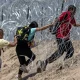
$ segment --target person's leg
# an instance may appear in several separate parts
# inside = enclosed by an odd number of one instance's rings
[[[64,59],[64,60],[72,57],[74,52],[74,49],[71,41],[69,40],[67,41],[66,42],[66,47],[67,53]]]
[[[20,66],[18,74],[21,75],[22,75],[23,71],[22,69],[21,71],[21,66],[24,65],[26,60],[25,61],[25,56],[23,56],[17,55],[19,60]]]
[[[26,60],[25,61],[25,56],[19,55],[21,54],[16,51],[17,55],[20,65],[18,73],[18,78],[19,80],[23,78],[22,77],[23,70],[21,70],[22,65],[24,65]]]
[[[20,63],[20,65],[24,65],[26,60],[25,57],[25,55],[17,55]]]
[[[58,50],[53,53],[50,57],[43,61],[37,61],[37,65],[38,63],[39,65],[37,68],[37,72],[45,71],[46,67],[48,63],[51,63],[57,59],[61,56],[62,56],[65,50],[65,44],[64,40],[60,39],[57,39],[58,46]]]
[[[33,53],[30,49],[30,47],[27,52],[27,50],[23,52],[23,55],[21,55],[21,54],[17,52],[17,55],[20,63],[20,67],[23,65],[27,65],[26,66],[31,62],[36,59],[34,58],[36,57],[34,53],[33,55]],[[23,72],[20,68],[18,73],[20,75],[22,75],[22,71]],[[26,55],[29,59],[26,61],[25,57]]]
[[[25,63],[27,67],[29,63],[30,64],[33,60],[34,61],[36,57],[34,53],[30,50],[29,50],[27,54],[24,55],[27,56],[29,58]]]
[[[55,51],[50,57],[46,59],[46,63],[51,63],[56,60],[63,55],[63,54],[65,50],[65,43],[63,39],[57,39],[58,46],[58,50]]]

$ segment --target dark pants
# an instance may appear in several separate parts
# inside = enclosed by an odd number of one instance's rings
[[[58,37],[57,42],[58,46],[58,50],[55,51],[50,57],[46,59],[46,63],[51,63],[57,59],[61,56],[62,56],[64,52],[67,52],[65,57],[64,60],[69,58],[73,56],[74,50],[72,43],[69,39],[65,40],[66,39],[59,39]]]
[[[36,55],[35,57],[35,55],[28,46],[27,44],[23,46],[19,45],[17,45],[16,50],[17,55],[20,63],[20,66],[25,64],[26,66],[34,60],[35,60]],[[18,75],[19,73],[21,76],[23,71],[19,69]],[[29,59],[26,61],[25,57],[26,55]]]

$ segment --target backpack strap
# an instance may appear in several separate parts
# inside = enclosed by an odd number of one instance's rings
[[[55,27],[53,27],[52,34],[56,34],[57,29],[58,29],[63,22],[64,22],[68,15],[67,13],[66,13],[62,21],[57,20],[55,24]]]

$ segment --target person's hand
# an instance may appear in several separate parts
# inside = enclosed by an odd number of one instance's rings
[[[14,42],[17,42],[17,36],[14,36]]]
[[[35,41],[34,40],[30,42],[28,42],[28,46],[31,48],[35,46]]]

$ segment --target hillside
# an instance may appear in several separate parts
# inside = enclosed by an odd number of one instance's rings
[[[41,73],[36,73],[36,67],[37,69],[36,62],[39,60],[44,60],[52,54],[56,49],[56,42],[52,41],[46,41],[42,42],[37,46],[33,48],[32,47],[32,51],[36,54],[36,60],[31,64],[27,67],[29,69],[29,73],[28,74],[24,73],[23,76],[23,80],[80,80],[80,74],[79,76],[80,72],[80,43],[79,45],[80,41],[73,41],[74,48],[75,50],[74,55],[73,57],[69,59],[64,62],[63,63],[63,59],[65,55],[65,54],[62,56],[60,58],[47,66],[46,71],[45,71]],[[2,71],[0,73],[0,80],[17,80],[17,76],[19,65],[19,63],[16,55],[15,48],[14,46],[14,48],[10,48],[8,49],[3,53],[2,54],[3,65],[2,66]],[[63,68],[60,69],[60,65],[63,65]]]

